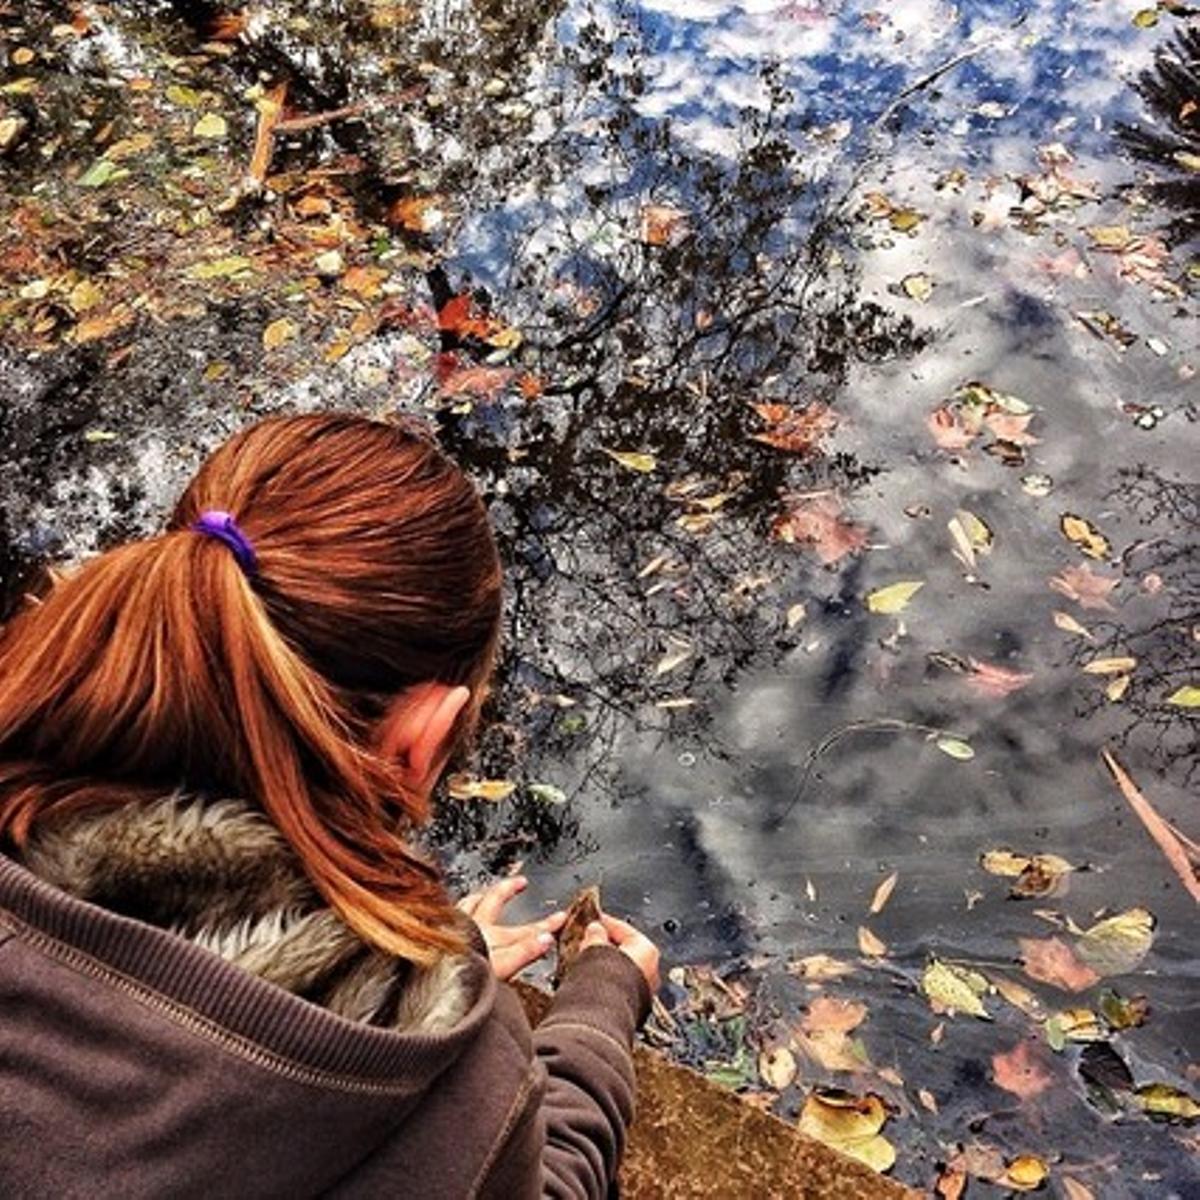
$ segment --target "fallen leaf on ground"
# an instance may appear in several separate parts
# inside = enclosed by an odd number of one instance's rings
[[[1017,414],[1001,411],[988,412],[984,419],[985,425],[996,437],[1019,446],[1037,445],[1042,440],[1027,432],[1027,428],[1033,417],[1033,413]]]
[[[1048,1167],[1042,1159],[1032,1155],[1023,1155],[1015,1158],[1008,1164],[1002,1176],[996,1181],[1000,1187],[1006,1187],[1016,1191],[1034,1191],[1041,1187],[1049,1175]]]
[[[819,953],[789,963],[787,969],[789,973],[801,978],[822,982],[842,978],[854,973],[855,969],[854,964],[834,958],[826,954]]]
[[[1098,1003],[1100,1011],[1110,1028],[1119,1031],[1140,1026],[1145,1022],[1149,1009],[1147,998],[1140,994],[1125,998],[1112,989],[1105,989],[1100,994]]]
[[[1153,944],[1156,921],[1152,913],[1143,908],[1133,908],[1094,924],[1081,935],[1076,947],[1080,958],[1099,976],[1126,974],[1139,965]]]
[[[796,1031],[791,1044],[811,1062],[828,1072],[839,1072],[862,1073],[872,1069],[869,1057],[861,1040],[850,1036],[843,1032],[830,1030],[819,1030],[808,1033],[801,1030]]]
[[[776,518],[771,529],[771,536],[784,543],[801,545],[813,549],[825,566],[832,566],[848,555],[859,551],[866,545],[867,535],[866,530],[844,519],[841,501],[831,493],[823,493],[818,495],[796,499],[785,513]]]
[[[693,646],[684,640],[671,638],[669,642],[669,647],[662,657],[657,661],[654,671],[654,676],[659,677],[675,669],[688,659],[693,653]]]
[[[881,912],[890,898],[898,879],[898,872],[893,872],[883,880],[882,880],[875,890],[869,908],[869,913],[876,914]]]
[[[887,1171],[895,1162],[895,1148],[879,1133],[887,1119],[887,1110],[882,1100],[874,1094],[859,1097],[837,1090],[830,1089],[811,1093],[806,1100],[797,1123],[799,1131],[837,1149],[877,1171]]]
[[[995,1085],[1025,1100],[1032,1099],[1051,1086],[1054,1081],[1051,1072],[1047,1069],[1033,1041],[1026,1039],[1019,1042],[1008,1052],[997,1052],[992,1059],[992,1074]]]
[[[969,571],[974,569],[977,555],[987,555],[992,551],[994,544],[994,534],[990,527],[980,518],[968,510],[959,510],[948,523],[947,527],[951,535],[955,555]]]
[[[1044,1022],[1044,1031],[1048,1045],[1056,1052],[1061,1051],[1066,1042],[1089,1043],[1102,1042],[1108,1037],[1107,1031],[1102,1027],[1098,1015],[1090,1009],[1082,1008],[1073,1008],[1054,1014]]]
[[[1137,664],[1137,659],[1129,656],[1114,656],[1094,659],[1083,665],[1081,669],[1084,673],[1092,675],[1109,675],[1122,674],[1133,671]]]
[[[1165,703],[1179,707],[1192,708],[1200,707],[1200,686],[1194,685],[1183,685],[1166,698]]]
[[[989,980],[979,972],[934,958],[927,965],[922,976],[921,989],[936,1013],[961,1013],[985,1020],[992,1019],[981,999],[990,989]]]
[[[215,140],[224,139],[227,135],[228,129],[226,119],[217,114],[209,112],[199,119],[193,127],[192,132],[194,136]]]
[[[1112,553],[1111,542],[1087,519],[1068,513],[1060,517],[1060,528],[1064,536],[1081,550],[1084,554],[1096,559],[1107,559]]]
[[[265,328],[262,335],[262,346],[268,351],[273,350],[292,340],[297,336],[298,328],[290,319],[283,317],[269,323]]]
[[[1113,606],[1107,598],[1120,581],[1116,578],[1103,576],[1096,573],[1087,565],[1067,567],[1049,581],[1051,589],[1079,603],[1082,608],[1113,611]]]
[[[1053,937],[1046,939],[1019,938],[1023,962],[1023,970],[1032,978],[1067,991],[1078,992],[1094,985],[1101,976],[1079,957],[1070,945],[1057,938]]]
[[[871,612],[888,615],[897,613],[905,609],[912,598],[924,585],[924,581],[899,581],[869,593],[864,601]]]
[[[1040,1022],[1046,1020],[1046,1012],[1039,998],[1029,989],[1018,983],[1003,976],[996,975],[987,977],[998,994],[1006,1001],[1034,1020]]]
[[[671,205],[659,204],[647,204],[641,208],[639,238],[645,245],[660,246],[672,244],[682,239],[687,233],[687,211]]]

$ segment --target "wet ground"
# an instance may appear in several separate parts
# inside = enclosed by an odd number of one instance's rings
[[[1200,32],[1185,5],[924,3],[355,3],[2,5],[0,164],[3,182],[0,571],[10,607],[48,562],[66,562],[154,526],[205,449],[260,413],[327,406],[424,414],[481,481],[510,572],[507,651],[491,727],[436,832],[464,880],[523,861],[547,904],[590,882],[660,939],[674,971],[657,1040],[787,1117],[824,1111],[809,1091],[833,1085],[881,1101],[898,1178],[951,1195],[1037,1186],[1066,1197],[1197,1195],[1200,951],[1186,862],[1195,849],[1200,635],[1196,223],[1200,216]],[[1105,748],[1177,836],[1184,869],[1173,870],[1100,759]]]

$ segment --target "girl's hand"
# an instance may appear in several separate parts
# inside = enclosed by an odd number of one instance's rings
[[[525,877],[518,876],[502,880],[484,889],[471,893],[458,902],[458,908],[474,919],[487,943],[490,960],[497,978],[503,981],[510,980],[527,966],[544,956],[554,947],[556,934],[565,921],[566,913],[560,910],[541,920],[520,925],[501,925],[501,918],[506,905],[526,888],[528,881]]]
[[[640,969],[648,984],[652,995],[657,993],[661,985],[659,970],[660,952],[657,946],[646,936],[629,923],[603,913],[599,922],[594,922],[588,926],[581,944],[581,950],[596,945],[614,945]]]

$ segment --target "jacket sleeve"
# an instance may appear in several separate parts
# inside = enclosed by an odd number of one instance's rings
[[[613,1183],[624,1147],[626,1130],[633,1117],[635,1085],[632,1055],[633,1036],[650,1009],[650,991],[638,968],[613,946],[590,947],[578,958],[542,1021],[533,1031],[534,1075],[526,1103],[497,1162],[487,1195],[537,1195],[554,1200],[603,1200]],[[533,1174],[540,1176],[540,1190],[518,1185],[514,1176],[520,1173],[526,1182]]]

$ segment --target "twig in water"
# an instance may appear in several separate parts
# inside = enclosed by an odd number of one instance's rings
[[[1112,753],[1106,748],[1102,753],[1102,758],[1127,802],[1161,850],[1171,867],[1194,900],[1200,904],[1200,882],[1192,861],[1200,859],[1193,848],[1190,852],[1185,843],[1189,841],[1176,832],[1156,811]]]

